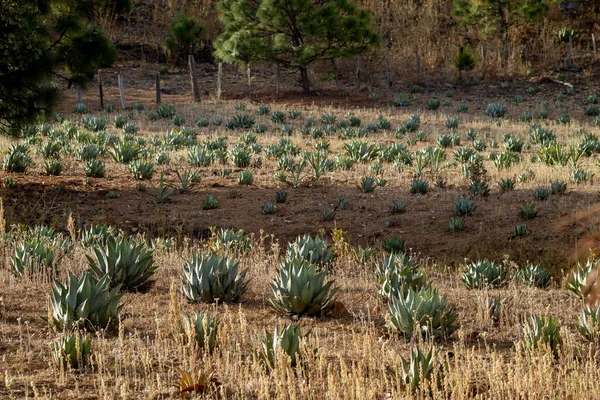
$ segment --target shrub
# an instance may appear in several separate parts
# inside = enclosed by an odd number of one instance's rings
[[[187,339],[191,339],[199,349],[211,352],[216,348],[219,328],[219,320],[208,313],[197,312],[192,316],[183,313],[182,322],[181,333],[186,335]]]
[[[528,322],[526,322],[523,328],[524,338],[524,346],[527,351],[532,351],[542,346],[547,346],[552,352],[555,358],[558,358],[560,349],[562,346],[562,340],[560,332],[561,323],[551,315],[539,316],[541,315],[533,314]]]
[[[507,111],[507,109],[505,105],[498,103],[489,103],[485,111],[485,115],[489,116],[490,117],[499,118],[504,117]]]
[[[289,357],[290,367],[295,368],[301,356],[300,347],[301,341],[307,338],[310,332],[303,336],[301,333],[301,327],[297,324],[289,324],[282,328],[276,327],[272,335],[265,330],[262,342],[262,348],[258,355],[259,362],[266,368],[272,369],[276,367],[277,363],[277,359],[282,353]]]
[[[309,235],[302,236],[298,236],[294,242],[288,244],[286,255],[286,259],[291,260],[298,258],[302,258],[312,264],[323,267],[333,262],[335,255],[332,250],[332,247],[326,243],[327,242],[318,236],[314,238]]]
[[[516,272],[515,277],[517,281],[521,282],[533,287],[546,288],[551,282],[551,277],[550,273],[546,270],[539,264],[527,264],[524,268],[519,268]]]
[[[74,369],[83,368],[89,364],[92,351],[92,339],[76,333],[63,335],[52,343],[52,353],[53,359],[56,365],[65,368],[68,366]]]
[[[171,23],[169,29],[169,34],[163,44],[163,48],[165,49],[168,56],[181,62],[188,55],[194,55],[198,49],[205,31],[205,26],[201,23],[193,18],[189,17],[183,12],[179,12]]]

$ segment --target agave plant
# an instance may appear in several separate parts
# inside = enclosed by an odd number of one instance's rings
[[[216,301],[225,302],[237,302],[247,289],[246,270],[239,272],[239,263],[231,258],[212,255],[194,254],[191,260],[186,262],[184,266],[184,272],[182,276],[183,292],[189,300],[195,302],[202,301],[208,303],[212,303]]]
[[[62,336],[52,343],[52,354],[55,364],[64,368],[68,366],[75,369],[81,368],[87,366],[90,362],[90,358],[92,351],[92,339],[79,334],[70,334]]]
[[[598,343],[600,336],[600,304],[592,305],[586,305],[586,306],[580,317],[579,322],[576,326],[578,331],[584,339],[590,342]]]
[[[515,276],[516,280],[526,284],[533,287],[546,288],[551,282],[551,277],[550,273],[539,264],[527,264],[526,266],[517,270]]]
[[[416,391],[423,381],[434,379],[434,374],[436,370],[436,354],[432,345],[431,347],[425,354],[419,347],[412,347],[410,353],[410,357],[409,361],[401,357],[402,375],[402,385],[404,390],[411,391]]]
[[[110,281],[112,286],[119,286],[126,290],[130,290],[143,284],[155,273],[157,266],[153,265],[154,260],[153,255],[153,251],[146,248],[145,244],[141,243],[137,243],[134,239],[118,237],[108,237],[105,246],[93,246],[93,256],[86,255],[87,260],[91,270],[95,277],[99,279],[106,275]]]
[[[33,237],[23,242],[15,248],[15,252],[11,257],[11,262],[13,267],[12,271],[14,275],[18,277],[27,274],[32,274],[50,270],[54,264],[56,257],[56,247],[44,240]]]
[[[315,264],[322,267],[327,265],[334,261],[335,255],[331,250],[331,246],[326,243],[326,241],[317,236],[313,239],[310,235],[306,235],[297,237],[293,243],[289,243],[287,249],[286,258],[289,259],[301,258],[306,260],[312,264]]]
[[[214,350],[217,344],[219,325],[219,320],[208,313],[197,312],[192,316],[183,313],[182,322],[181,333],[185,335],[188,339],[192,339],[198,347],[199,349],[206,350],[210,352]]]
[[[480,260],[468,264],[467,269],[463,274],[461,279],[468,289],[496,288],[502,286],[506,281],[507,277],[507,273],[506,269],[499,265],[486,259]]]
[[[3,165],[4,169],[8,172],[24,173],[32,162],[32,158],[29,154],[29,147],[26,145],[13,145],[5,156]]]
[[[110,148],[109,153],[111,155],[115,162],[127,164],[137,159],[141,154],[141,150],[137,143],[137,142],[126,140],[120,142],[115,144]]]
[[[104,328],[117,321],[121,308],[120,301],[122,296],[119,285],[111,289],[109,277],[105,276],[97,282],[91,271],[86,271],[78,278],[69,271],[67,281],[64,286],[56,280],[50,297],[53,324],[59,329],[69,330],[76,327]]]
[[[302,258],[284,259],[277,270],[275,279],[271,283],[273,298],[269,299],[269,303],[277,312],[289,315],[306,316],[323,315],[333,310],[337,289],[332,287],[334,280],[325,282],[327,271],[317,272],[315,265]]]
[[[87,248],[94,246],[98,246],[102,247],[106,246],[107,242],[110,237],[114,237],[118,235],[118,230],[114,226],[106,225],[96,225],[92,224],[89,228],[81,230],[81,234],[80,241],[82,247]]]
[[[585,298],[587,295],[587,279],[590,274],[595,269],[600,265],[600,260],[591,258],[589,258],[585,265],[578,263],[577,267],[571,274],[567,282],[567,289],[571,292],[576,296],[580,298]]]
[[[404,335],[407,339],[411,339],[415,335],[421,335],[434,338],[445,338],[451,335],[457,328],[456,323],[457,315],[454,311],[453,307],[447,307],[447,296],[440,296],[437,289],[429,288],[424,288],[418,291],[410,288],[406,291],[406,296],[393,297],[389,305],[389,319],[388,326],[391,331],[398,332]]]
[[[250,249],[250,240],[247,233],[242,230],[224,229],[220,229],[216,234],[213,241],[213,245],[216,250],[225,249],[234,250],[244,252]]]
[[[376,265],[376,275],[379,280],[380,285],[379,294],[383,297],[389,299],[393,297],[401,297],[406,296],[409,288],[417,291],[428,286],[428,280],[425,274],[419,268],[414,258],[403,253],[392,253],[384,255],[383,259],[378,259]]]
[[[455,200],[454,207],[454,215],[460,217],[465,216],[472,215],[475,210],[477,206],[472,200],[462,197]]]
[[[535,314],[531,316],[529,321],[525,323],[523,329],[525,350],[532,351],[543,345],[548,346],[555,358],[558,358],[560,349],[562,345],[562,338],[560,332],[560,328],[561,326],[558,320],[551,315],[546,315],[542,316]]]
[[[282,328],[276,326],[272,335],[266,329],[262,341],[262,349],[258,354],[258,358],[261,364],[265,367],[271,369],[275,368],[277,359],[282,353],[289,357],[291,367],[295,368],[301,355],[300,350],[301,341],[307,339],[310,332],[302,336],[300,326],[296,324],[289,324]]]

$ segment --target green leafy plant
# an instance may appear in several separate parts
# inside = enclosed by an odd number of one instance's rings
[[[182,319],[181,334],[185,335],[188,341],[195,344],[199,349],[211,352],[215,349],[217,345],[218,333],[220,324],[218,319],[209,313],[197,312],[191,316],[187,314],[183,314]]]
[[[29,154],[29,147],[25,145],[13,145],[5,156],[3,166],[5,171],[9,172],[24,173],[32,162],[32,158]]]
[[[407,361],[404,357],[400,357],[402,371],[401,384],[404,390],[411,392],[416,392],[424,381],[429,381],[436,378],[436,366],[437,362],[436,358],[436,354],[433,346],[431,346],[427,352],[423,352],[420,347],[411,347],[410,357]]]
[[[577,324],[576,323],[576,328],[581,335],[586,341],[594,343],[598,343],[600,339],[600,304],[593,305],[586,305],[581,315]]]
[[[388,326],[391,331],[400,333],[410,340],[413,336],[425,336],[431,338],[448,338],[457,328],[456,324],[457,316],[453,307],[447,307],[447,296],[440,296],[437,289],[429,288],[425,288],[418,291],[409,288],[405,296],[393,297],[389,305],[389,317]]]
[[[463,230],[466,224],[466,218],[461,216],[452,216],[454,217],[450,217],[449,226],[450,230],[453,232],[459,232]]]
[[[275,213],[277,208],[276,205],[271,202],[265,202],[262,208],[262,210],[263,214],[268,215],[276,214]]]
[[[587,260],[585,265],[578,263],[577,267],[572,271],[567,281],[566,286],[567,290],[568,290],[577,297],[582,298],[587,297],[589,288],[587,284],[587,279],[590,274],[600,265],[600,261],[593,258]]]
[[[379,281],[380,286],[379,293],[383,298],[390,299],[393,297],[406,296],[408,289],[411,288],[417,291],[421,289],[429,286],[428,280],[425,274],[422,272],[414,258],[409,256],[404,253],[392,253],[384,255],[383,259],[378,259],[376,263],[376,269],[375,273]]]
[[[497,103],[489,103],[485,111],[485,115],[495,118],[500,118],[504,117],[507,111],[507,107],[503,104]]]
[[[288,244],[286,255],[286,259],[292,260],[298,258],[306,260],[310,263],[323,267],[333,262],[335,256],[330,245],[319,236],[312,237],[308,234],[303,236],[298,236],[294,242]]]
[[[399,200],[393,200],[392,205],[390,208],[390,212],[393,214],[398,214],[406,212],[406,204],[403,202]]]
[[[231,258],[225,257],[221,257],[214,255],[194,254],[191,260],[185,262],[183,275],[181,276],[183,293],[190,301],[195,302],[201,301],[208,303],[212,303],[216,301],[223,302],[237,302],[247,289],[246,270],[239,271],[239,263]]]
[[[105,246],[98,246],[92,247],[93,256],[87,255],[86,256],[90,269],[96,278],[100,279],[107,276],[111,283],[111,287],[117,286],[126,290],[131,290],[145,283],[155,272],[157,268],[154,264],[154,260],[153,251],[149,250],[143,243],[137,243],[134,239],[118,237],[108,237]]]
[[[86,271],[78,278],[69,271],[65,286],[55,280],[50,298],[52,322],[58,329],[69,330],[76,327],[104,328],[116,322],[121,308],[120,301],[122,296],[119,285],[111,289],[108,275],[97,281],[91,271]]]
[[[541,288],[545,288],[549,286],[551,282],[551,277],[550,273],[539,264],[528,264],[524,267],[520,268],[516,270],[515,276],[516,280],[523,283],[533,287]]]
[[[275,279],[270,284],[274,296],[268,300],[270,304],[278,313],[289,315],[306,316],[324,315],[332,311],[337,290],[332,287],[334,280],[325,282],[327,275],[326,271],[317,272],[316,265],[303,258],[287,258],[282,260],[280,266],[277,270]]]
[[[240,252],[244,252],[250,249],[251,243],[250,239],[246,233],[242,230],[225,229],[221,229],[215,233],[212,245],[215,250],[227,249],[228,250],[234,250]]]
[[[245,170],[240,172],[240,174],[238,178],[238,184],[241,185],[251,185],[254,181],[254,177],[251,171]]]
[[[383,249],[388,253],[399,253],[404,251],[405,246],[405,242],[398,237],[396,236],[390,236],[390,237],[384,240],[382,244]]]
[[[521,237],[527,235],[528,231],[528,226],[525,224],[517,224],[515,227],[515,235]]]
[[[544,346],[550,349],[555,358],[559,358],[559,353],[563,343],[560,331],[561,326],[558,320],[551,315],[541,315],[533,314],[529,321],[525,322],[523,329],[524,337],[523,341],[525,349],[528,351],[532,351]]]
[[[461,197],[456,199],[454,203],[454,212],[455,216],[461,217],[471,215],[473,214],[477,207],[475,203],[471,200],[467,198]]]
[[[282,328],[276,326],[272,335],[266,329],[262,341],[262,348],[258,355],[259,362],[266,368],[273,369],[277,366],[277,359],[282,353],[289,357],[290,367],[295,368],[300,360],[301,354],[300,349],[301,341],[308,339],[310,332],[302,336],[300,325],[296,324],[289,324]]]
[[[209,210],[218,208],[220,204],[219,203],[217,199],[217,198],[212,195],[207,195],[206,199],[204,200],[203,201],[202,205],[204,210]]]
[[[527,220],[535,218],[537,216],[538,212],[535,208],[535,206],[530,204],[526,204],[521,207],[520,208],[518,212],[520,218],[524,219],[522,220]]]
[[[363,193],[370,193],[374,191],[377,186],[377,182],[373,177],[367,176],[361,178],[361,181],[358,187]]]
[[[154,173],[154,164],[149,162],[139,161],[141,160],[136,160],[129,163],[129,169],[135,179],[140,180],[150,180]]]
[[[429,187],[429,183],[427,180],[419,179],[413,179],[411,182],[410,186],[409,191],[411,194],[426,194],[428,191]]]
[[[507,270],[502,266],[486,259],[473,262],[466,265],[466,271],[462,274],[461,279],[462,281],[468,289],[472,289],[495,288],[503,286],[506,282],[508,275]]]
[[[77,333],[73,334],[64,334],[52,343],[52,355],[54,363],[62,368],[69,367],[75,369],[83,368],[90,364],[90,359],[92,352],[92,341],[89,337]]]
[[[277,191],[275,196],[276,202],[277,203],[286,203],[288,197],[288,193],[285,191]]]

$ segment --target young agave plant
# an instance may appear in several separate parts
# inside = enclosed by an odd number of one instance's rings
[[[586,306],[580,317],[579,322],[576,326],[578,331],[584,339],[590,342],[598,343],[600,339],[600,304],[595,304],[594,306],[586,305]]]
[[[533,265],[534,264],[529,264],[524,267],[517,270],[515,276],[516,280],[523,283],[527,284],[529,286],[541,288],[546,288],[551,282],[551,277],[550,273],[546,270],[539,264]]]
[[[296,324],[289,324],[283,328],[275,327],[273,334],[265,330],[262,340],[262,348],[258,355],[260,363],[266,368],[271,369],[275,368],[276,364],[277,358],[283,354],[289,357],[291,367],[295,368],[300,358],[300,345],[302,341],[308,339],[310,332],[302,336],[300,326]]]
[[[402,373],[402,386],[404,390],[414,392],[419,388],[423,381],[434,379],[434,374],[436,370],[436,353],[433,346],[425,353],[419,347],[412,347],[409,360],[404,359],[404,357],[401,357]]]
[[[81,230],[81,234],[80,241],[82,247],[87,248],[94,246],[98,246],[102,247],[106,246],[107,242],[110,237],[114,237],[118,235],[118,230],[114,226],[106,225],[94,225],[92,224],[89,228]]]
[[[585,265],[578,264],[577,268],[572,272],[570,277],[567,282],[567,289],[571,292],[577,297],[581,298],[585,298],[588,294],[587,283],[587,279],[590,274],[600,265],[600,260],[596,260],[590,257]]]
[[[323,267],[332,263],[335,257],[330,245],[327,244],[324,240],[317,236],[313,239],[310,235],[305,235],[301,237],[299,236],[293,243],[289,243],[287,249],[286,258],[292,260],[290,259],[302,258],[313,264]]]
[[[388,326],[391,331],[398,332],[404,335],[407,339],[411,339],[415,335],[421,335],[433,338],[445,338],[450,336],[457,328],[456,323],[457,315],[454,311],[453,307],[447,308],[447,298],[444,294],[441,298],[437,289],[429,288],[425,288],[418,291],[410,288],[406,291],[406,296],[397,297],[393,297],[389,305],[389,319]]]
[[[251,245],[250,240],[247,234],[242,230],[224,229],[220,229],[216,234],[213,239],[212,246],[215,250],[226,249],[238,251],[245,252],[249,250]]]
[[[121,308],[120,301],[122,296],[119,285],[111,289],[109,277],[105,276],[97,282],[91,272],[87,270],[78,278],[69,271],[67,281],[65,285],[55,281],[53,289],[50,297],[53,323],[59,329],[69,330],[76,327],[104,328],[117,321]]]
[[[558,320],[551,315],[542,316],[534,314],[528,322],[526,322],[523,328],[524,336],[524,343],[526,351],[533,351],[543,345],[548,346],[552,352],[555,358],[558,358],[560,349],[562,345],[562,340],[560,332],[560,328],[561,326]]]
[[[270,305],[279,313],[288,315],[307,316],[323,315],[329,313],[333,308],[337,289],[332,287],[334,280],[325,282],[327,271],[317,272],[316,266],[305,259],[299,258],[295,259],[284,259],[277,270],[275,279],[270,283],[274,298],[269,299]]]
[[[230,258],[211,255],[203,255],[195,254],[190,261],[186,261],[184,268],[184,273],[182,277],[183,292],[188,299],[193,302],[202,301],[208,303],[212,303],[216,301],[225,302],[237,302],[247,289],[246,270],[239,272],[239,263]]]
[[[394,297],[406,297],[409,288],[418,291],[424,288],[428,287],[428,279],[418,266],[415,259],[403,253],[392,253],[390,254],[385,254],[382,260],[378,258],[376,266],[376,274],[379,280],[380,284],[379,294],[383,297],[391,300]]]
[[[52,354],[55,364],[64,368],[68,366],[75,369],[86,367],[90,362],[90,358],[92,351],[92,339],[78,334],[69,334],[61,337],[52,343]]]
[[[33,238],[25,241],[16,247],[15,252],[10,258],[13,268],[12,273],[18,277],[26,274],[33,274],[39,272],[47,271],[51,269],[54,263],[56,256],[56,248],[44,242],[44,240]]]
[[[92,248],[93,256],[86,255],[88,263],[92,272],[97,279],[107,276],[113,287],[118,286],[126,290],[130,290],[145,283],[155,272],[158,267],[153,265],[153,251],[146,248],[145,244],[141,243],[137,243],[134,239],[118,237],[119,238],[109,237],[106,242],[106,246],[96,246]]]
[[[480,261],[473,262],[467,265],[467,269],[463,274],[461,279],[468,289],[496,288],[501,286],[506,282],[507,276],[507,271],[502,266],[487,260],[478,260]]]
[[[199,349],[206,350],[211,352],[216,348],[217,343],[219,324],[219,320],[211,315],[212,314],[199,312],[191,316],[185,313],[182,318],[182,322],[181,333],[185,335],[189,339],[194,340]]]

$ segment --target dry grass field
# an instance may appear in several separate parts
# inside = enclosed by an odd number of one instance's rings
[[[27,149],[9,150],[17,143],[2,139],[7,161],[1,173],[0,274],[0,398],[74,398],[381,399],[412,398],[597,398],[600,391],[599,314],[581,318],[596,289],[584,266],[594,267],[600,243],[600,207],[597,181],[600,143],[594,114],[598,114],[594,87],[581,83],[572,91],[553,83],[486,82],[465,88],[417,87],[372,96],[331,94],[303,98],[290,95],[276,102],[258,93],[256,100],[208,100],[192,105],[181,92],[165,96],[159,113],[151,103],[152,92],[141,86],[128,92],[129,109],[120,111],[115,90],[107,90],[107,101],[116,105],[111,112],[94,110],[94,90],[83,93],[88,112],[66,101],[59,121],[39,127],[39,136],[18,141]],[[89,270],[105,237],[88,235],[92,225],[115,225],[119,237],[130,237],[150,253],[155,270],[145,283],[121,291],[120,312],[103,328],[91,320],[58,325],[51,299],[55,285]],[[337,290],[330,304],[309,317],[277,312],[271,305],[278,268],[298,248],[287,244],[306,234],[323,238],[329,247],[307,254],[329,254],[331,261],[309,267],[323,272]],[[228,256],[246,271],[247,290],[235,301],[191,302],[184,292],[184,265],[196,255]],[[399,291],[422,297],[434,287],[454,311],[436,322],[423,319],[413,336],[393,323],[396,300],[384,293],[381,285],[402,273]],[[302,333],[295,363],[280,348],[265,362],[264,333],[298,323]],[[91,341],[91,351],[68,362],[56,341],[78,330]],[[184,321],[195,312],[207,312],[220,321],[215,338],[199,337]],[[432,356],[430,364],[402,365],[416,349]],[[411,255],[381,274],[390,253]],[[486,259],[494,263],[491,270],[469,274],[469,268]],[[218,234],[220,229],[244,230],[245,234],[228,241]],[[29,157],[24,173],[9,171],[20,163],[15,151]],[[122,163],[126,146],[130,146],[137,164]],[[53,259],[31,247],[40,243],[55,253]],[[536,325],[531,318],[549,315],[557,320]],[[415,307],[407,320],[414,326],[422,310]],[[94,163],[105,166],[104,177],[93,176]],[[541,266],[528,280],[524,275],[535,263]],[[76,308],[80,316],[98,298]],[[208,195],[217,199],[218,207],[209,208]],[[37,225],[52,227],[55,231],[42,234]],[[47,172],[60,163],[59,176]],[[152,179],[139,179],[145,167]]]

